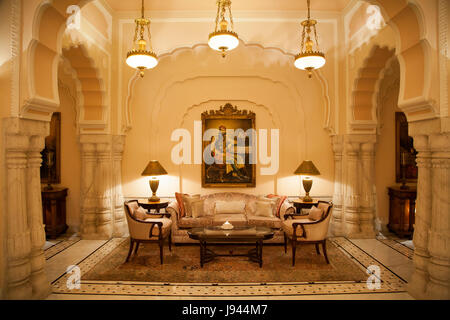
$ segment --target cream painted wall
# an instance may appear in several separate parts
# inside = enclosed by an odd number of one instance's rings
[[[137,80],[130,102],[131,123],[132,129],[127,133],[122,171],[123,175],[123,191],[125,197],[145,197],[149,195],[148,178],[139,176],[150,159],[158,159],[169,174],[160,178],[159,196],[173,196],[176,191],[192,193],[206,193],[224,191],[217,189],[202,189],[200,165],[177,165],[171,162],[171,150],[178,143],[170,141],[172,130],[183,127],[193,133],[194,120],[201,120],[201,113],[206,110],[216,109],[228,102],[256,113],[256,129],[280,129],[280,166],[277,176],[264,176],[258,175],[261,166],[257,166],[257,180],[256,188],[235,189],[225,189],[229,191],[239,191],[257,194],[278,193],[293,196],[300,194],[300,179],[292,173],[302,160],[312,159],[323,175],[316,178],[311,195],[331,196],[333,191],[333,157],[329,135],[323,127],[325,112],[321,85],[317,78],[308,79],[305,73],[291,67],[290,58],[278,50],[265,50],[258,46],[248,46],[241,44],[239,48],[225,59],[205,45],[178,51],[172,55],[162,58],[157,68],[146,72],[145,78]]]
[[[80,192],[81,164],[80,147],[78,141],[77,117],[76,100],[77,99],[75,82],[69,74],[63,72],[62,68],[60,65],[59,78],[59,85],[58,85],[60,100],[60,106],[57,111],[61,113],[61,182],[60,186],[69,188],[66,203],[66,221],[71,231],[77,231],[80,224]]]
[[[386,226],[389,221],[389,204],[388,187],[396,185],[395,158],[395,112],[402,111],[398,108],[399,80],[399,67],[398,62],[394,61],[380,83],[380,89],[377,97],[379,112],[379,133],[377,141],[375,163],[375,181],[377,196],[377,219],[383,229],[386,230]]]

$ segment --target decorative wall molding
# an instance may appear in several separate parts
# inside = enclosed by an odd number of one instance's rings
[[[439,35],[438,33],[439,41],[439,46],[440,88],[440,113],[442,117],[449,116],[449,109],[448,102],[449,97],[448,86],[449,76],[447,69],[447,62],[450,57],[449,44],[448,46],[449,38],[449,20],[450,18],[449,13],[450,9],[450,5],[448,0],[439,0],[438,8],[439,16]]]
[[[20,105],[19,97],[20,93],[19,84],[20,86],[20,61],[22,29],[21,17],[22,13],[22,0],[10,0],[11,5],[10,22],[10,52],[11,74],[11,100],[10,111],[12,117],[16,117],[19,115]]]

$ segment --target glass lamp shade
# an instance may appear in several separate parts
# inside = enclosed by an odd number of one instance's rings
[[[229,31],[221,31],[217,32],[214,32],[209,35],[209,39],[208,44],[213,50],[220,51],[229,51],[235,49],[239,44],[239,40],[237,34],[233,32]]]
[[[130,67],[138,69],[151,69],[155,67],[158,63],[157,57],[156,56],[153,52],[147,51],[141,51],[133,50],[128,53],[127,56],[126,62]]]
[[[306,53],[297,55],[295,61],[295,67],[302,70],[311,70],[318,69],[324,66],[326,62],[325,58],[323,54],[318,52],[313,52],[315,53]]]

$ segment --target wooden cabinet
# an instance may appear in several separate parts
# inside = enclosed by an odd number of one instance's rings
[[[390,199],[389,220],[388,229],[393,232],[402,237],[405,236],[412,236],[415,218],[415,205],[417,192],[416,191],[416,187],[411,187],[408,189],[401,189],[397,186],[393,187],[389,187],[388,192]]]
[[[46,236],[49,238],[55,238],[59,235],[63,233],[67,230],[66,217],[66,200],[68,188],[55,188],[52,190],[42,190],[41,195],[42,193],[43,217],[43,222],[45,225]]]

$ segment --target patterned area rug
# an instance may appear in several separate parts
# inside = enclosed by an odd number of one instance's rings
[[[291,262],[291,250],[288,246],[288,253],[284,253],[283,246],[264,246],[263,253],[263,268],[259,267],[257,263],[249,261],[248,257],[217,257],[214,261],[207,263],[201,268],[199,262],[199,247],[194,245],[176,246],[172,247],[171,253],[165,245],[164,252],[164,264],[160,265],[159,254],[159,248],[157,244],[141,244],[137,257],[133,255],[129,262],[125,263],[130,241],[126,240],[119,245],[83,276],[83,280],[160,282],[167,283],[253,283],[286,282],[341,281],[364,281],[368,278],[365,272],[331,242],[326,245],[330,264],[326,264],[323,254],[317,255],[314,245],[304,245],[297,248],[296,266],[292,267]],[[237,254],[247,252],[251,247],[245,246],[212,246],[213,251],[220,253],[231,253]]]

